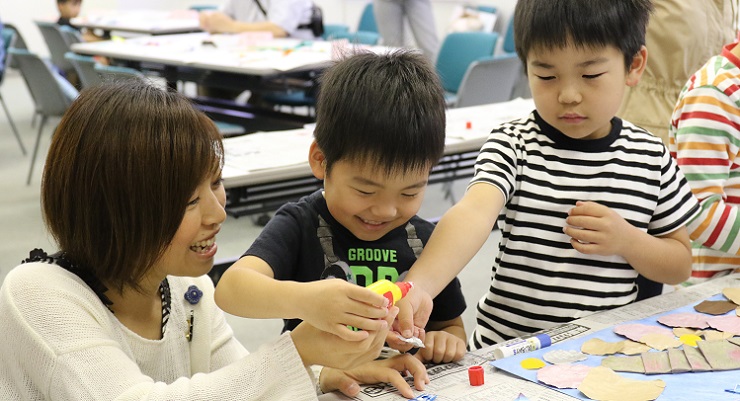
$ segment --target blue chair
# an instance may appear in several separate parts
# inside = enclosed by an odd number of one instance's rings
[[[380,39],[380,35],[376,32],[362,31],[353,32],[337,32],[331,35],[328,39],[329,40],[347,39],[350,43],[355,44],[373,45],[377,45]]]
[[[340,33],[345,33],[349,32],[349,28],[347,25],[339,24],[324,24],[324,34],[321,36],[326,40],[327,40],[334,35]]]
[[[15,31],[11,28],[3,27],[0,33],[2,38],[3,48],[3,55],[2,66],[0,69],[0,85],[2,84],[5,72],[10,66],[11,62],[9,49],[14,45],[16,36]],[[16,126],[12,119],[6,104],[0,92],[0,101],[12,130],[21,149],[23,155],[26,155],[26,151]]]
[[[463,78],[468,68],[473,62],[482,58],[492,56],[495,50],[498,34],[494,32],[455,32],[447,35],[442,44],[436,62],[436,68],[442,82],[442,85],[445,91],[445,99],[448,105],[452,105],[456,103],[456,96]]]
[[[364,8],[356,31],[373,32],[378,33],[377,23],[375,19],[373,5],[371,1]]]
[[[191,5],[188,9],[193,10],[200,12],[200,11],[217,10],[219,6],[215,5]]]
[[[516,53],[514,38],[514,21],[513,14],[509,20],[505,35],[504,36],[504,40],[502,48],[503,52],[508,53]]]
[[[34,100],[36,113],[41,116],[26,184],[30,185],[31,179],[43,129],[50,117],[61,117],[66,111],[74,99],[74,95],[68,91],[74,91],[74,88],[64,87],[55,73],[49,65],[36,55],[25,50],[11,48],[9,51],[17,62],[22,75]]]

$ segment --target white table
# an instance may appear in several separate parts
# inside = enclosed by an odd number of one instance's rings
[[[116,31],[140,34],[155,35],[183,33],[200,31],[198,12],[194,10],[163,11],[159,10],[111,10],[91,12],[71,20],[71,25],[92,29],[99,29],[107,31]]]

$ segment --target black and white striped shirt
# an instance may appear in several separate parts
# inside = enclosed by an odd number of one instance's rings
[[[568,212],[579,201],[594,201],[611,208],[636,227],[654,236],[666,235],[683,226],[698,212],[699,207],[684,177],[660,139],[640,128],[616,118],[612,119],[612,130],[606,137],[594,140],[581,140],[569,138],[542,120],[536,111],[526,118],[506,123],[495,129],[482,147],[471,184],[486,183],[497,186],[503,193],[506,201],[498,222],[502,237],[494,264],[489,292],[480,300],[477,310],[477,324],[470,346],[476,348],[558,325],[594,312],[622,306],[635,300],[637,290],[635,282],[638,273],[621,257],[581,254],[573,248],[563,230]]]

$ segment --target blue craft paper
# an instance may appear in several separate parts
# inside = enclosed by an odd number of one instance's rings
[[[724,390],[734,388],[740,380],[740,370],[697,372],[690,372],[678,374],[664,374],[650,375],[622,372],[616,372],[619,376],[637,380],[663,380],[666,385],[664,390],[658,400],[682,401],[711,400],[716,401],[738,401],[738,395],[729,393]],[[596,338],[609,342],[615,342],[625,340],[625,338],[614,333],[611,327],[573,340],[570,340],[555,344],[550,347],[514,356],[491,362],[491,365],[515,375],[539,384],[546,385],[537,381],[536,377],[537,371],[523,369],[520,364],[523,359],[535,357],[544,361],[543,354],[555,350],[580,350],[583,343],[589,339]],[[694,304],[639,320],[621,323],[624,324],[639,323],[663,327],[657,320],[660,316],[682,312],[696,312],[693,308]],[[577,389],[559,389],[551,386],[546,386],[582,400],[591,400]],[[588,356],[587,360],[575,363],[591,366],[600,366],[603,356]],[[727,300],[720,294],[708,299],[713,300]],[[736,314],[734,310],[726,314]]]

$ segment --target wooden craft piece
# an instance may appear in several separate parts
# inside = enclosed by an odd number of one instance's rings
[[[699,349],[713,370],[731,370],[740,369],[740,346],[725,340],[721,341],[704,341],[699,343]]]
[[[709,327],[706,321],[707,317],[706,314],[685,312],[686,313],[675,313],[662,316],[657,319],[658,322],[669,327],[675,327],[694,328],[703,329]]]
[[[586,376],[587,374],[594,367],[578,364],[561,364],[557,365],[549,365],[537,371],[537,379],[545,384],[559,388],[577,388]]]
[[[720,301],[714,301],[706,300],[693,307],[698,312],[704,313],[712,315],[722,315],[737,308],[737,305],[729,301],[722,300]]]
[[[721,316],[711,317],[707,319],[708,324],[713,328],[724,332],[731,333],[734,335],[740,335],[740,316],[732,315],[725,316]]]
[[[578,389],[590,399],[602,401],[652,401],[659,397],[665,388],[665,382],[661,380],[642,381],[629,379],[621,377],[610,369],[605,367],[594,367],[586,376]]]
[[[717,341],[732,338],[734,334],[715,330],[705,330],[702,334],[704,338],[704,340],[709,341]]]
[[[680,338],[681,336],[689,334],[694,335],[701,336],[703,332],[702,330],[698,330],[687,328],[677,327],[672,330],[675,336]]]
[[[740,305],[740,287],[730,287],[723,289],[722,293],[728,300],[732,301],[735,305]]]
[[[548,362],[552,364],[567,364],[585,360],[587,359],[587,355],[583,353],[576,350],[554,350],[543,354],[543,359]]]
[[[667,352],[670,365],[671,369],[671,373],[682,373],[691,371],[691,367],[685,354],[683,350],[679,349],[669,349]]]
[[[640,356],[606,356],[601,361],[601,366],[603,366],[619,372],[645,373],[645,369],[642,357]]]
[[[693,347],[696,347],[698,341],[702,341],[702,339],[700,336],[692,334],[685,334],[687,335],[682,335],[679,339],[679,341],[685,345]]]
[[[649,333],[644,335],[639,341],[647,345],[652,348],[657,350],[662,351],[669,348],[676,348],[681,346],[682,342],[674,337],[671,331],[671,335],[667,335],[660,333]]]
[[[614,327],[614,332],[630,339],[631,340],[641,342],[641,338],[645,335],[651,333],[658,333],[673,337],[672,331],[666,328],[644,324],[636,323],[631,324],[622,324]]]
[[[713,369],[711,367],[700,351],[696,348],[690,347],[684,347],[683,350],[686,357],[693,372],[699,372],[710,371]]]
[[[623,348],[619,352],[626,355],[635,355],[650,351],[652,349],[649,346],[641,343],[630,340],[625,340],[621,342],[623,343]]]
[[[619,352],[623,349],[624,345],[622,341],[614,343],[604,341],[595,337],[584,342],[581,347],[581,351],[586,354],[593,355],[611,355]]]
[[[644,352],[641,356],[646,375],[647,374],[663,374],[671,372],[671,366],[669,361],[668,352]]]

